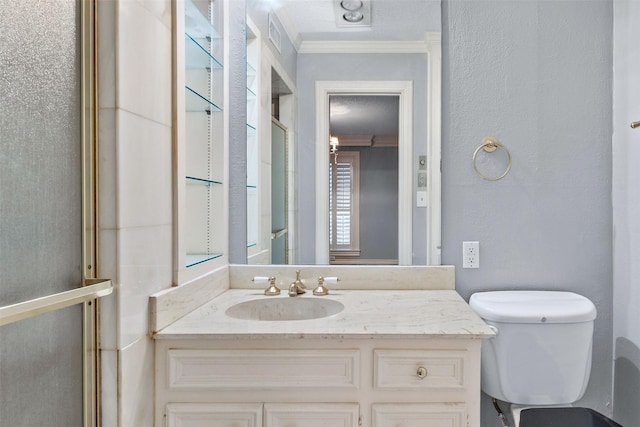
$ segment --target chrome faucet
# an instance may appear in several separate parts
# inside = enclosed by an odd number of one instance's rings
[[[298,294],[302,294],[306,292],[306,288],[300,277],[301,271],[297,269],[296,274],[296,280],[290,284],[288,294],[290,297],[294,297],[298,295]]]

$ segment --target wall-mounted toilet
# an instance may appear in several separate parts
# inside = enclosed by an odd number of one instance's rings
[[[482,343],[482,390],[491,397],[511,404],[511,413],[515,427],[541,427],[558,425],[588,427],[606,427],[620,425],[594,411],[583,408],[570,408],[571,404],[583,396],[590,376],[593,332],[597,309],[589,299],[571,292],[546,291],[493,291],[474,293],[468,304],[496,332],[496,336]],[[556,424],[560,418],[566,420],[561,424]],[[572,417],[577,421],[571,425]],[[549,410],[542,407],[556,407]]]

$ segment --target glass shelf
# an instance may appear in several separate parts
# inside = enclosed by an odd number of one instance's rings
[[[249,248],[257,246],[257,243],[248,243],[247,246],[247,248]]]
[[[186,95],[185,96],[186,112],[221,112],[222,110],[221,108],[200,94],[196,91],[187,86],[185,86]]]
[[[223,183],[218,181],[201,178],[194,177],[190,176],[186,176],[187,183],[194,185],[203,185],[207,186],[212,185],[222,185]]]
[[[185,64],[187,69],[222,69],[223,67],[222,63],[215,57],[202,45],[200,41],[185,33]]]
[[[250,100],[255,100],[257,97],[256,93],[249,88],[247,88],[247,100],[252,101]]]
[[[187,32],[194,38],[203,38],[219,39],[220,35],[209,20],[191,0],[186,0],[185,5],[185,28],[188,28]]]
[[[257,72],[255,68],[249,63],[247,63],[247,77],[255,77],[257,74]]]
[[[180,189],[184,195],[185,208],[180,218],[181,249],[184,259],[182,268],[195,267],[196,272],[206,268],[208,262],[224,260],[225,245],[222,221],[225,217],[225,205],[224,201],[225,187],[223,183],[224,169],[222,162],[224,155],[224,114],[215,114],[223,111],[225,99],[224,94],[225,77],[223,72],[225,46],[223,38],[225,0],[184,0],[184,54],[183,58],[185,107],[184,118],[184,168],[186,172],[181,179]],[[191,277],[191,272],[184,277]]]
[[[256,127],[248,123],[247,124],[247,132],[250,133],[255,133],[257,131]]]
[[[186,267],[191,267],[195,265],[199,264],[218,258],[219,258],[223,255],[219,253],[213,254],[186,254]]]

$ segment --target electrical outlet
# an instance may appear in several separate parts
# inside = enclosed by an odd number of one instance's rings
[[[463,245],[463,268],[479,268],[479,241],[464,241],[462,247]]]

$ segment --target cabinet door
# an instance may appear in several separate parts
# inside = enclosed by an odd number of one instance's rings
[[[186,403],[172,403],[167,405],[166,414],[168,427],[262,427],[262,413],[263,409],[262,404],[232,404]]]
[[[358,405],[354,403],[338,404],[339,403],[313,404],[302,403],[298,404],[265,404],[265,427],[358,427],[359,409]]]
[[[461,427],[466,426],[466,410],[464,404],[377,404],[372,406],[372,411],[373,427]]]

